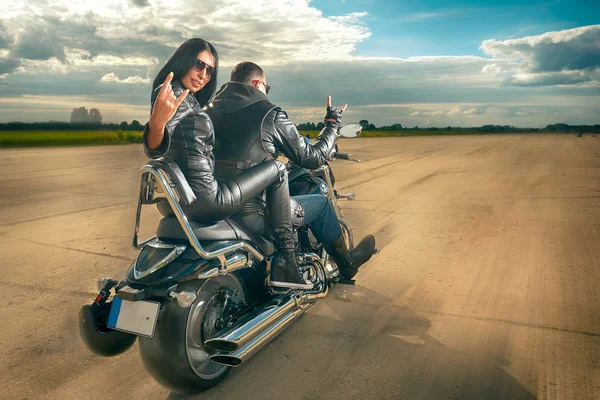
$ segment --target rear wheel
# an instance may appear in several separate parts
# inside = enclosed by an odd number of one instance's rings
[[[214,277],[206,281],[191,281],[180,284],[177,290],[196,291],[197,298],[193,305],[186,309],[181,308],[176,301],[171,301],[166,304],[166,309],[159,320],[154,338],[140,338],[140,351],[145,367],[157,381],[168,388],[181,393],[187,393],[209,388],[215,386],[227,376],[231,368],[211,361],[209,357],[217,352],[205,347],[204,343],[225,327],[229,317],[237,311],[245,302],[245,292],[241,281],[234,274]]]

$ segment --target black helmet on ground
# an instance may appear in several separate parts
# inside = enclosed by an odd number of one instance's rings
[[[104,324],[97,322],[99,321],[97,308],[89,305],[84,305],[79,312],[79,325],[80,335],[87,348],[95,354],[100,356],[107,357],[115,356],[125,352],[135,343],[137,336],[123,332],[110,329]],[[103,309],[109,310],[109,304],[104,304]]]

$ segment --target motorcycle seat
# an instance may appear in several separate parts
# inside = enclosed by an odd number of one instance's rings
[[[226,219],[213,224],[205,224],[189,220],[189,224],[199,241],[238,240],[248,241],[255,244],[261,251],[264,255],[269,256],[275,252],[274,245],[271,241],[257,234],[244,230],[232,220]],[[159,222],[156,232],[157,237],[162,240],[188,240],[184,231],[176,217],[164,217]]]

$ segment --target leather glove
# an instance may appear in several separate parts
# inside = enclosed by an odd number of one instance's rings
[[[325,126],[333,128],[337,130],[338,129],[341,122],[342,115],[343,111],[343,107],[342,109],[335,108],[330,106],[328,106],[324,121]]]

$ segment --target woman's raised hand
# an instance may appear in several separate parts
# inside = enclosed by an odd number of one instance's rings
[[[179,98],[176,98],[173,91],[170,83],[171,83],[173,76],[172,71],[166,78],[154,103],[152,112],[149,123],[152,127],[158,130],[163,130],[167,123],[175,114],[178,108],[190,91],[186,89]]]

